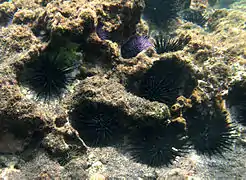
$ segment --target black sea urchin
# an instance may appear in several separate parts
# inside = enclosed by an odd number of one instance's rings
[[[162,25],[166,26],[169,20],[174,18],[177,17],[177,13],[183,8],[185,0],[145,0],[145,8],[143,14],[146,19],[155,24],[159,26],[163,26]]]
[[[77,129],[81,137],[85,142],[87,144],[91,146],[104,146],[109,145],[119,139],[122,131],[123,133],[123,129],[120,125],[120,122],[122,118],[122,114],[118,109],[102,103],[95,103],[87,101],[85,101],[76,106],[73,111],[71,115],[72,122],[73,126]]]
[[[228,96],[227,99],[227,105],[230,111],[232,118],[244,125],[246,126],[246,82],[244,81],[240,81],[236,83],[232,85],[232,86],[229,90]]]
[[[162,34],[161,34],[154,37],[155,41],[154,46],[157,53],[160,54],[167,52],[172,52],[176,51],[181,50],[188,44],[191,39],[191,37],[187,35],[188,36],[181,36],[178,38],[171,38],[170,36],[166,36]]]
[[[4,27],[7,26],[12,23],[13,15],[14,17],[14,12],[12,13],[7,14],[7,13],[1,10],[0,11],[0,27]]]
[[[172,105],[176,100],[179,95],[190,96],[191,93],[196,85],[196,80],[191,76],[191,71],[187,65],[183,62],[175,57],[172,58],[156,61],[152,67],[144,74],[140,82],[138,91],[138,95],[152,101],[157,101],[165,103],[168,105]]]
[[[178,156],[182,155],[186,150],[186,144],[187,140],[184,129],[182,130],[172,125],[162,121],[151,118],[147,120],[139,120],[137,125],[131,131],[128,136],[129,151],[134,160],[138,162],[146,164],[150,166],[157,167],[159,166],[172,164],[172,161]]]
[[[215,155],[222,155],[223,151],[229,150],[236,136],[235,137],[234,127],[232,123],[228,122],[227,114],[222,112],[218,107],[214,105],[211,107],[204,103],[197,105],[189,109],[184,113],[184,115],[187,121],[188,135],[191,142],[198,153],[210,156]]]
[[[38,58],[32,61],[25,64],[22,72],[20,72],[19,79],[20,83],[28,87],[37,94],[37,99],[44,99],[45,101],[50,100],[54,98],[60,97],[63,92],[66,88],[69,83],[71,83],[74,78],[73,71],[75,70],[76,66],[67,61],[63,55],[58,52],[57,53],[47,52],[43,52]]]
[[[131,37],[122,45],[121,50],[121,54],[123,58],[131,58],[137,56],[137,54],[146,49],[154,45],[149,41],[147,36],[141,36],[135,35]]]
[[[201,11],[189,9],[184,11],[181,14],[182,18],[187,21],[194,23],[200,26],[204,26],[206,23],[208,18],[205,18],[207,17],[203,15]]]

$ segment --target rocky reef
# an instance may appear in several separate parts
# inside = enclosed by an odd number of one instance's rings
[[[53,0],[13,0],[0,3],[0,125],[0,177],[4,179],[152,179],[185,179],[189,178],[200,179],[242,179],[246,178],[244,161],[246,122],[245,68],[246,56],[246,13],[240,10],[226,9],[214,9],[211,5],[200,10],[189,8],[189,2],[175,0],[170,5],[171,16],[159,18],[154,9],[160,1],[128,0]]]

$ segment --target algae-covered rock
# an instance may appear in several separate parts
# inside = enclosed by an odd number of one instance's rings
[[[120,108],[124,112],[129,116],[144,118],[145,117],[152,117],[161,119],[164,118],[168,118],[170,115],[168,107],[164,104],[143,100],[143,99],[126,92],[124,86],[114,80],[109,80],[105,78],[97,76],[93,76],[95,77],[88,78],[82,82],[81,86],[78,86],[79,90],[78,89],[79,94],[74,97],[74,102],[79,102],[84,99],[88,99],[93,102],[100,102]]]
[[[245,62],[246,53],[245,12],[231,9],[212,9],[206,6],[200,13],[201,17],[193,20],[179,16],[175,10],[176,21],[170,24],[169,33],[158,27],[150,26],[152,16],[141,16],[148,1],[140,0],[75,0],[71,1],[53,0],[13,0],[0,4],[0,123],[0,152],[1,156],[0,171],[1,178],[18,179],[167,179],[185,179],[194,177],[209,178],[225,177],[229,179],[236,177],[243,178],[244,162],[244,147],[239,143],[244,141],[244,116]],[[215,174],[222,168],[228,173]],[[233,144],[236,150],[234,155],[230,154]],[[192,3],[199,6],[200,0]],[[149,10],[155,13],[155,8]],[[218,156],[225,156],[220,160]]]

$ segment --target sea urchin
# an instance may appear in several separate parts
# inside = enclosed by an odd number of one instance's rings
[[[96,32],[99,37],[101,40],[105,40],[110,39],[111,35],[110,32],[106,31],[104,28],[103,22],[102,24],[100,21],[96,27]]]
[[[144,50],[154,45],[149,41],[147,36],[141,36],[135,35],[131,37],[122,45],[121,49],[121,53],[122,57],[127,59],[130,58],[134,57],[139,53]]]
[[[104,146],[109,145],[119,139],[123,129],[120,125],[122,114],[118,109],[108,105],[101,103],[95,103],[88,101],[83,101],[77,105],[74,109],[71,114],[71,118],[73,126],[77,129],[82,139],[85,140],[85,143],[91,146]]]
[[[191,93],[196,85],[196,80],[192,76],[190,68],[183,62],[174,56],[173,58],[163,59],[156,61],[153,65],[143,76],[140,81],[140,82],[137,94],[142,97],[143,97],[152,101],[157,101],[171,105],[175,102],[177,97],[181,95],[190,96]]]
[[[152,22],[158,26],[166,26],[169,20],[174,18],[177,17],[177,13],[184,7],[185,1],[186,0],[145,0],[145,8],[143,14],[145,18],[151,22]]]
[[[181,14],[182,18],[187,21],[194,23],[200,26],[204,26],[206,23],[208,19],[207,17],[203,15],[201,11],[190,9],[186,9],[188,10],[184,10]]]
[[[0,11],[0,27],[4,27],[7,26],[12,23],[13,18],[14,14],[14,12],[9,13],[9,14],[1,10]]]
[[[176,51],[181,50],[188,44],[191,39],[191,37],[187,35],[188,36],[181,36],[178,38],[172,38],[169,36],[165,36],[162,34],[161,34],[154,37],[155,41],[154,46],[157,53],[160,54],[167,52],[172,52]]]
[[[215,155],[222,155],[222,151],[230,150],[230,146],[231,146],[235,138],[234,127],[232,123],[228,122],[227,114],[221,111],[214,103],[211,107],[207,105],[204,101],[202,104],[198,104],[193,106],[192,108],[187,110],[184,114],[187,121],[188,135],[191,142],[198,153],[210,156]]]
[[[158,120],[150,118],[149,119],[139,120],[137,125],[131,131],[128,136],[129,151],[134,160],[138,162],[146,164],[150,166],[157,167],[159,166],[172,164],[172,161],[178,156],[182,155],[186,150],[186,138],[184,129],[180,130],[179,128],[175,128],[172,124],[173,123],[169,124],[165,121]]]
[[[227,105],[230,111],[231,115],[233,119],[236,119],[236,121],[244,125],[246,125],[246,81],[240,81],[235,83],[230,87],[227,99]]]
[[[37,95],[38,99],[50,100],[54,98],[60,97],[63,92],[67,87],[68,84],[71,83],[74,78],[73,70],[77,67],[66,60],[64,56],[58,52],[55,53],[51,52],[43,52],[38,58],[32,61],[25,64],[23,71],[20,72],[19,78],[19,82],[25,86],[29,87],[30,90],[34,91]]]

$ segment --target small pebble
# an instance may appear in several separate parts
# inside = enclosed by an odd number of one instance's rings
[[[97,174],[93,174],[90,178],[90,180],[106,180],[106,177],[104,175],[96,173]]]

